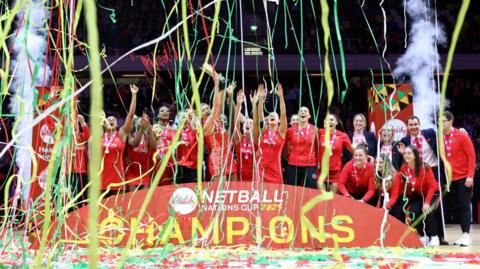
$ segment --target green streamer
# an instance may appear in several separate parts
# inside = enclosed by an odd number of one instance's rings
[[[116,14],[115,9],[105,7],[99,4],[97,4],[100,8],[110,12],[110,16],[109,14],[110,20],[113,22],[111,23],[115,23],[117,22],[116,19]]]
[[[98,232],[98,201],[100,190],[100,176],[99,174],[101,162],[101,151],[102,147],[101,143],[102,125],[103,118],[101,114],[103,107],[102,80],[100,63],[99,42],[96,14],[97,14],[95,0],[85,0],[85,10],[86,24],[88,32],[88,43],[90,47],[89,51],[91,56],[90,69],[90,75],[93,82],[91,86],[90,95],[91,106],[90,108],[92,137],[91,158],[88,164],[89,179],[91,184],[88,191],[89,205],[88,215],[89,265],[90,268],[97,268],[98,256],[98,243],[99,245],[97,230]]]

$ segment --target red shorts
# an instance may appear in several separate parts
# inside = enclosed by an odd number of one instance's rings
[[[328,182],[331,184],[334,183],[338,183],[340,176],[341,170],[329,170],[329,175],[327,181]]]

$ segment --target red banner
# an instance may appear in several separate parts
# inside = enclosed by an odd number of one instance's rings
[[[222,245],[229,246],[241,244],[256,245],[268,248],[288,248],[293,247],[317,249],[334,246],[334,240],[342,247],[357,247],[380,246],[382,232],[381,225],[384,214],[384,210],[336,194],[333,199],[318,203],[305,212],[303,220],[300,211],[320,195],[320,191],[287,185],[271,184],[266,183],[259,185],[243,182],[229,182],[222,185],[215,183],[204,183],[203,202],[198,198],[195,183],[176,186],[170,185],[157,188],[142,220],[137,219],[138,212],[146,196],[147,189],[108,198],[103,200],[99,216],[99,237],[103,246],[123,247],[128,240],[132,226],[139,224],[134,246],[143,248],[158,247],[169,243],[202,247]],[[55,224],[50,235],[61,233],[64,242],[86,247],[88,243],[87,231],[88,207],[86,206],[70,214],[62,225]],[[422,247],[418,235],[407,226],[389,215],[384,228],[384,246]],[[313,225],[310,230],[308,224]]]
[[[27,206],[30,206],[43,192],[45,188],[46,177],[48,172],[48,166],[55,141],[54,140],[54,133],[56,122],[55,118],[58,118],[58,111],[56,111],[49,115],[39,123],[33,127],[32,138],[32,143],[37,162],[37,175],[33,182],[30,184],[29,200]],[[51,106],[57,99],[58,92],[60,88],[36,87],[37,93],[37,106],[40,110],[35,112],[35,117],[36,117]]]
[[[369,129],[378,136],[378,133],[387,121],[389,125],[393,127],[394,131],[394,140],[398,141],[407,134],[407,131],[405,123],[409,117],[413,115],[413,90],[410,84],[376,84],[368,90],[369,116]]]

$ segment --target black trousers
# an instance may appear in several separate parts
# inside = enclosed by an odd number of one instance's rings
[[[305,166],[307,167],[300,166],[288,165],[287,168],[285,182],[287,184],[297,186],[302,186],[310,188],[317,189],[317,180],[316,176],[317,166]]]
[[[396,218],[405,223],[406,212],[409,213],[409,217],[413,219],[412,224],[417,224],[411,227],[416,228],[420,236],[425,236],[424,229],[427,235],[432,236],[438,236],[437,224],[433,213],[431,212],[424,217],[424,219],[419,219],[423,214],[422,210],[424,202],[423,196],[415,195],[411,197],[409,197],[404,202],[401,195],[395,204],[391,209],[389,213]],[[437,198],[434,197],[431,203],[433,205],[436,201]],[[408,205],[411,207],[407,210]]]
[[[450,187],[450,195],[454,204],[456,208],[460,214],[460,222],[461,228],[463,233],[470,233],[471,213],[471,201],[472,187],[468,188],[465,186],[466,178],[460,180],[452,181]]]
[[[177,172],[174,178],[174,183],[177,184],[192,183],[197,182],[197,170],[195,169],[191,169],[187,167],[183,166],[177,166]]]
[[[438,235],[440,239],[444,239],[445,232],[443,228],[442,213],[442,207],[443,205],[443,212],[445,219],[446,223],[450,217],[451,207],[450,194],[446,192],[446,174],[445,176],[443,165],[439,168],[438,166],[432,167],[432,171],[437,182],[439,183],[439,187],[442,188],[442,205],[438,203],[434,212],[434,216],[437,224]],[[437,198],[437,202],[439,197],[440,193],[436,193],[434,199]]]

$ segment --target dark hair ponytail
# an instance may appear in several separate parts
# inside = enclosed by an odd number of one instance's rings
[[[414,157],[415,173],[415,177],[418,177],[420,173],[420,170],[422,165],[422,161],[421,161],[419,152],[418,148],[414,145],[410,145],[406,148],[410,148],[412,150]]]

